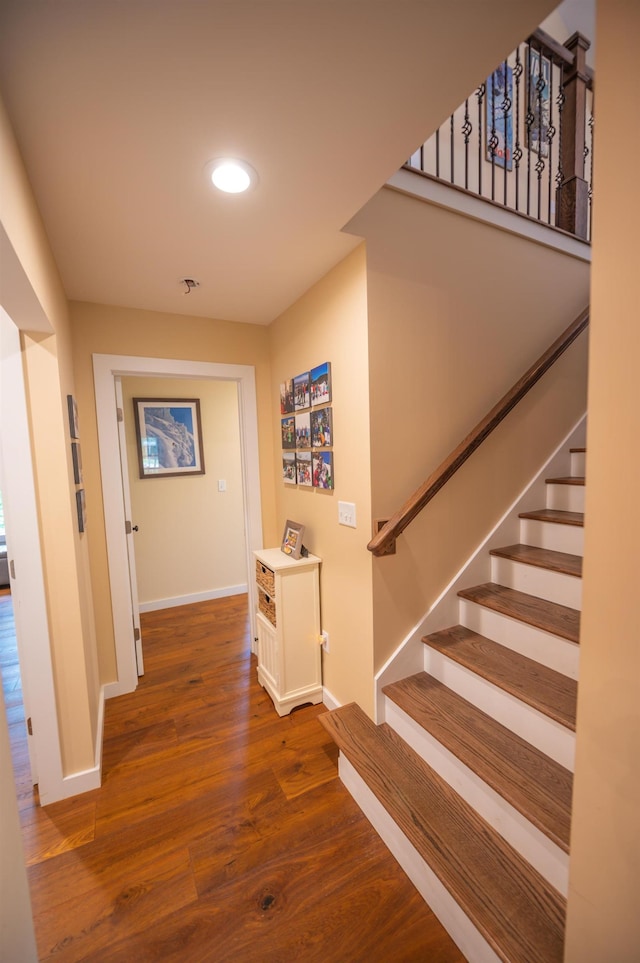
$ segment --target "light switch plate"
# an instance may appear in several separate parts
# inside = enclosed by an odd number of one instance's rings
[[[338,503],[338,508],[339,524],[355,528],[356,526],[356,507],[355,503],[340,501]]]

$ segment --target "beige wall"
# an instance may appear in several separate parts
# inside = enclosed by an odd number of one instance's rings
[[[588,264],[429,204],[383,188],[349,226],[367,239],[371,437],[372,516],[387,519],[413,492],[588,303]],[[586,338],[558,365],[543,387],[536,389],[399,539],[397,555],[373,560],[375,665],[378,670],[415,625],[585,409]]]
[[[323,654],[323,683],[339,702],[357,701],[366,711],[373,713],[373,663],[371,609],[371,558],[365,547],[370,537],[369,449],[366,284],[365,252],[363,245],[328,274],[271,325],[272,390],[270,410],[274,439],[273,448],[274,462],[281,464],[279,383],[326,361],[331,362],[332,370],[335,490],[330,492],[276,483],[277,538],[268,545],[278,545],[286,519],[297,520],[306,526],[304,541],[308,549],[322,558],[321,575],[322,626],[330,634],[330,652]],[[338,499],[356,503],[357,529],[338,525]]]
[[[83,417],[82,442],[91,554],[91,575],[95,605],[101,682],[106,683],[116,679],[116,666],[99,463],[92,362],[92,353],[114,354],[251,365],[255,367],[258,417],[260,472],[264,544],[273,544],[276,536],[274,501],[273,421],[271,407],[271,387],[267,327],[107,306],[72,302],[70,308],[73,335],[74,367],[78,399]]]
[[[55,334],[22,334],[27,398],[31,424],[34,468],[46,586],[50,636],[64,771],[66,775],[93,767],[99,692],[92,602],[89,584],[87,539],[78,534],[65,395],[74,393],[67,302],[5,111],[0,104],[0,154],[3,173],[0,197],[0,222],[20,266],[19,273],[27,282]],[[24,330],[29,321],[15,315],[17,302],[12,301],[15,324]],[[10,290],[12,279],[3,276],[3,290]]]
[[[636,165],[623,162],[640,152],[640,131],[633,119],[637,111],[637,85],[633,74],[640,28],[640,6],[633,0],[611,0],[598,6],[596,67],[597,89],[597,176],[594,200],[591,353],[589,380],[589,407],[584,582],[577,740],[566,951],[566,963],[631,963],[640,959],[640,915],[637,910],[640,887],[640,615],[638,604],[640,527],[638,509],[640,486],[640,410],[638,386],[640,351],[639,243],[640,201]]]
[[[132,515],[132,522],[140,527],[134,538],[139,602],[144,603],[188,597],[195,594],[221,592],[247,583],[238,396],[236,382],[125,377],[122,381]],[[199,399],[200,405],[205,474],[199,475],[140,479],[133,402],[135,397],[162,399]],[[218,492],[218,479],[225,479],[226,491]]]

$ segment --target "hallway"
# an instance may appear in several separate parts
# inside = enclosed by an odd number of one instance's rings
[[[323,706],[302,708],[281,720],[256,680],[255,659],[250,654],[246,595],[142,615],[146,673],[136,692],[107,702],[102,789],[41,809],[35,805],[29,782],[25,733],[9,648],[2,645],[3,669],[23,833],[40,960],[61,961],[150,961],[272,963],[299,960],[327,963],[459,963],[463,959],[338,780],[335,748],[316,719]],[[12,626],[11,598],[0,595],[0,634],[6,642]]]

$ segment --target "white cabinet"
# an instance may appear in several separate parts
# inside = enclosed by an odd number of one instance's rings
[[[307,703],[317,704],[322,700],[319,581],[320,558],[312,555],[295,561],[276,548],[255,551],[258,607],[257,616],[258,668],[258,680],[270,695],[279,715],[285,715],[297,706]]]

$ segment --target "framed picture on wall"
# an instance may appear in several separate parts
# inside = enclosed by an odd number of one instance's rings
[[[311,403],[313,406],[327,403],[331,401],[331,365],[328,361],[310,370],[311,386]]]
[[[205,474],[199,399],[165,399],[133,398],[140,478]]]
[[[83,488],[76,491],[76,503],[78,523],[78,528],[80,533],[84,533],[86,530],[86,507],[85,492]]]
[[[511,172],[513,164],[513,112],[510,106],[505,112],[505,105],[513,103],[513,69],[507,64],[501,63],[486,81],[486,116],[485,120],[486,130],[486,148],[487,160],[494,163],[496,167],[506,168]]]
[[[70,437],[73,439],[78,439],[79,435],[78,414],[77,403],[75,399],[72,395],[67,395],[68,414],[70,431]]]
[[[71,445],[74,476],[74,481],[75,485],[79,485],[83,484],[82,465],[80,443],[74,441]]]

